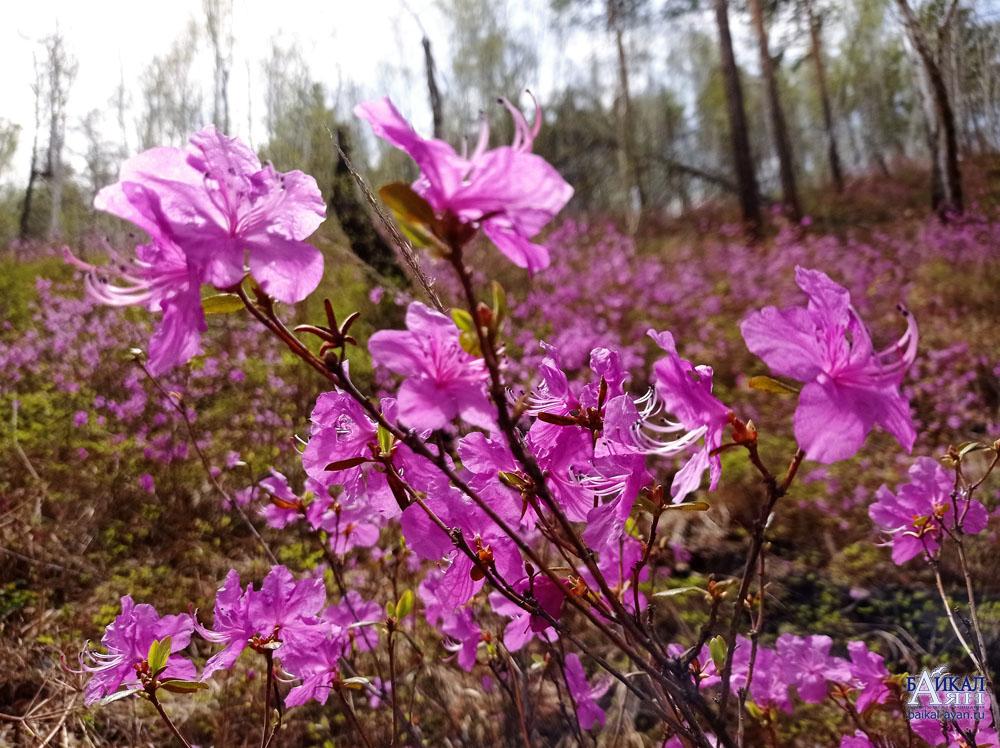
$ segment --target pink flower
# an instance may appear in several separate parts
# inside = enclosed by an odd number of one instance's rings
[[[833,639],[824,635],[812,635],[801,637],[789,634],[782,634],[777,640],[775,650],[781,665],[787,669],[787,675],[790,685],[795,685],[799,698],[806,703],[819,703],[827,697],[827,681],[842,683],[848,682],[851,673],[848,663],[840,658],[830,656],[829,652]]]
[[[118,182],[101,190],[95,200],[95,207],[131,222],[154,237],[164,237],[181,249],[197,279],[223,289],[239,282],[244,274],[244,257],[248,256],[250,271],[265,292],[282,302],[293,303],[303,299],[316,288],[323,272],[323,259],[318,249],[302,241],[317,229],[325,218],[325,205],[313,178],[298,171],[278,173],[269,165],[263,168],[254,153],[238,139],[226,137],[210,126],[192,135],[187,149],[165,147],[150,149],[124,162]]]
[[[239,574],[232,569],[216,596],[214,631],[198,625],[198,633],[208,641],[225,645],[224,649],[209,659],[202,675],[206,678],[216,671],[231,668],[247,645],[259,650],[271,645],[285,646],[290,643],[310,643],[322,636],[319,615],[325,603],[326,593],[322,579],[314,578],[296,581],[289,570],[282,566],[274,566],[266,576],[260,589],[255,591],[249,583],[245,590],[241,590]]]
[[[857,730],[851,735],[844,735],[841,740],[840,744],[840,748],[874,748],[874,745],[862,730]]]
[[[448,317],[418,302],[412,302],[406,314],[407,331],[381,330],[370,337],[368,348],[375,363],[405,377],[397,395],[399,420],[406,426],[422,430],[441,429],[457,417],[472,425],[492,429],[495,411],[486,396],[485,385],[488,375],[483,361],[465,352],[459,342],[460,331]]]
[[[302,683],[292,688],[285,698],[285,707],[300,706],[311,700],[325,704],[329,696],[334,679],[340,676],[340,662],[349,649],[349,641],[340,627],[330,624],[324,637],[307,645],[300,643],[291,645],[282,657],[282,668],[294,677],[302,679]]]
[[[646,400],[643,414],[638,414],[634,406],[619,399],[615,409],[609,404],[609,414],[614,413],[614,420],[609,416],[605,424],[607,435],[620,434],[621,440],[630,430],[638,437],[640,446],[648,453],[669,456],[689,454],[688,459],[675,475],[670,488],[674,503],[681,503],[688,494],[697,489],[706,470],[710,473],[710,490],[714,490],[721,475],[721,459],[711,452],[721,445],[723,433],[730,416],[730,410],[712,394],[712,368],[707,366],[696,366],[679,356],[673,337],[669,332],[658,333],[650,329],[649,334],[666,353],[654,366],[655,398]],[[675,418],[662,424],[654,423],[653,418],[662,410]],[[680,435],[664,441],[664,435]]]
[[[764,360],[773,372],[804,383],[795,415],[794,428],[796,439],[808,458],[826,463],[847,459],[856,453],[873,427],[879,425],[893,435],[906,450],[910,451],[917,436],[907,401],[900,393],[899,386],[906,371],[915,359],[918,336],[914,318],[906,312],[907,330],[898,343],[878,353],[874,350],[869,333],[851,303],[849,292],[822,272],[796,267],[796,281],[809,299],[807,307],[765,308],[749,316],[741,325],[742,334],[749,349]]]
[[[945,528],[952,530],[960,527],[963,534],[976,534],[984,530],[988,522],[988,513],[980,502],[970,499],[961,492],[953,499],[954,480],[935,460],[921,456],[909,469],[910,482],[899,487],[895,494],[883,484],[876,493],[877,500],[869,509],[869,516],[881,529],[892,537],[892,559],[898,566],[923,553],[934,555],[939,548]]]
[[[67,262],[86,273],[85,288],[88,295],[103,304],[114,306],[142,305],[150,312],[162,312],[162,318],[148,345],[148,368],[156,376],[186,362],[203,351],[199,340],[206,327],[199,291],[202,278],[180,247],[163,237],[156,226],[149,226],[153,242],[136,246],[136,259],[129,264],[112,254],[112,263],[106,266],[95,266],[80,260],[65,249],[64,256]],[[111,278],[117,279],[118,283],[109,282]]]
[[[870,705],[886,703],[891,694],[886,682],[890,675],[884,664],[884,660],[882,656],[870,651],[865,643],[860,641],[852,641],[847,644],[850,658],[850,673],[853,683],[859,690],[856,702],[856,708],[859,713],[865,711]]]
[[[188,646],[194,625],[193,618],[185,614],[160,617],[152,606],[147,604],[135,605],[130,595],[121,598],[121,612],[107,628],[101,642],[106,651],[102,653],[87,649],[84,654],[92,664],[84,664],[82,669],[92,674],[85,688],[85,703],[89,705],[117,691],[122,684],[133,686],[140,684],[135,666],[146,662],[150,646],[154,641],[170,637],[171,653],[160,679],[192,679],[196,677],[196,667],[187,659],[175,655]]]
[[[467,157],[458,155],[450,145],[440,140],[421,138],[387,98],[360,104],[354,111],[357,116],[369,122],[377,136],[410,155],[421,170],[421,175],[413,185],[414,190],[425,199],[439,216],[452,215],[462,223],[480,227],[501,252],[516,265],[534,272],[549,265],[548,248],[530,241],[566,205],[574,191],[549,163],[529,151],[542,123],[541,109],[536,108],[534,124],[530,127],[521,113],[504,100],[514,119],[515,135],[512,145],[488,150],[489,130],[484,119],[475,151]]]
[[[574,653],[570,653],[565,656],[564,672],[567,685],[570,695],[576,708],[577,717],[581,728],[588,730],[597,725],[603,726],[605,722],[605,711],[596,703],[607,692],[611,684],[610,679],[606,678],[595,685],[590,684],[578,655]]]

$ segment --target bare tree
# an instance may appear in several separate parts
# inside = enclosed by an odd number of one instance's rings
[[[630,208],[639,216],[647,203],[640,166],[636,151],[636,141],[635,122],[629,77],[629,69],[624,37],[627,13],[636,16],[640,6],[633,0],[606,0],[606,15],[607,27],[614,40],[616,50],[618,85],[617,107],[618,115],[618,136],[624,181],[630,200]]]
[[[958,0],[949,1],[940,22],[936,26],[934,40],[923,26],[907,0],[895,0],[907,36],[916,53],[926,84],[926,95],[931,106],[933,117],[930,124],[933,162],[932,207],[943,219],[952,214],[961,214],[965,208],[959,160],[957,130],[953,105],[943,71],[944,60],[951,38],[951,30],[958,7]]]
[[[42,100],[44,87],[44,80],[42,67],[36,55],[33,55],[33,61],[35,76],[32,86],[34,105],[34,123],[29,172],[24,198],[22,202],[19,223],[19,238],[23,241],[28,238],[30,227],[30,220],[34,197],[37,177],[40,175],[38,166],[39,154],[39,134],[41,127]]]
[[[789,216],[797,222],[802,214],[797,190],[794,160],[782,103],[776,66],[770,50],[768,31],[764,16],[762,0],[748,0],[753,25],[757,36],[761,71],[767,93],[772,134],[775,150],[778,157],[784,207]]]
[[[804,7],[810,38],[810,53],[815,73],[817,89],[820,100],[824,127],[827,143],[827,155],[831,178],[838,193],[844,191],[844,181],[836,135],[831,101],[828,88],[824,55],[823,50],[821,22],[813,4],[813,0],[803,0]]]
[[[9,168],[18,145],[21,126],[14,123],[0,119],[0,176]]]
[[[199,37],[199,29],[195,23],[191,22],[181,37],[176,40],[166,55],[155,58],[143,72],[141,83],[143,108],[138,123],[140,146],[144,148],[167,144],[181,145],[191,132],[202,125],[202,96],[193,71],[193,65]]]
[[[65,178],[63,155],[65,140],[67,115],[66,110],[70,87],[77,71],[77,62],[67,51],[61,34],[57,32],[44,40],[46,55],[46,86],[47,92],[46,107],[49,123],[49,139],[47,151],[47,176],[50,189],[50,213],[48,236],[50,240],[58,238],[61,232],[62,197]]]
[[[212,113],[213,123],[222,131],[228,133],[230,128],[229,83],[232,61],[233,36],[232,29],[232,0],[202,0],[205,17],[205,27],[213,54],[214,66],[213,106]]]
[[[743,220],[751,237],[758,238],[762,225],[760,200],[749,136],[740,74],[735,57],[729,23],[728,0],[713,0],[716,20],[730,131],[730,138]]]

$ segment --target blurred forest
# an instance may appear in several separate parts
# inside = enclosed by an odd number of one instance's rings
[[[538,0],[538,15],[578,50],[591,50],[588,63],[559,71],[560,86],[540,93],[547,122],[535,147],[576,188],[575,211],[620,216],[633,228],[707,205],[737,209],[750,232],[757,231],[769,209],[777,206],[792,220],[823,209],[822,203],[862,174],[888,175],[913,163],[929,171],[928,201],[941,215],[964,210],[961,164],[1000,148],[1000,9],[966,0],[846,0]],[[115,179],[123,158],[154,145],[177,145],[205,122],[232,132],[231,100],[245,96],[248,112],[263,112],[264,132],[253,139],[262,155],[280,169],[298,168],[315,175],[336,219],[354,238],[354,251],[381,270],[391,269],[392,257],[365,220],[365,206],[333,144],[336,140],[375,184],[408,175],[405,157],[362,138],[351,114],[354,103],[370,95],[347,77],[333,90],[307,63],[295,44],[276,36],[248,91],[235,91],[230,84],[233,64],[232,0],[204,0],[202,16],[190,19],[182,36],[141,70],[122,71],[103,102],[75,121],[66,114],[80,62],[58,31],[37,41],[33,62],[34,122],[0,121],[0,245],[16,252],[37,242],[85,243],[111,229],[89,210],[95,192]],[[413,33],[422,33],[423,60],[398,60],[398,74],[424,86],[435,134],[453,143],[474,142],[482,115],[490,118],[496,140],[510,136],[509,117],[496,102],[499,95],[528,106],[523,90],[548,77],[531,29],[519,26],[508,0],[437,0],[446,27],[426,29],[414,13]],[[30,164],[13,159],[17,153],[30,153]],[[68,150],[68,132],[78,146]],[[198,72],[211,68],[211,81]]]

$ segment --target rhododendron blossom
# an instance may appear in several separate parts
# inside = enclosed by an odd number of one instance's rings
[[[406,314],[407,331],[382,330],[371,336],[368,347],[375,364],[389,369],[405,378],[397,394],[399,419],[406,425],[418,429],[441,429],[457,417],[472,425],[488,429],[492,428],[495,416],[486,394],[485,384],[488,376],[484,362],[461,349],[459,330],[451,319],[419,302],[412,302]]]
[[[325,603],[326,592],[322,579],[304,579],[297,582],[288,569],[282,566],[274,566],[264,579],[260,589],[256,590],[249,584],[241,591],[239,574],[231,570],[216,597],[214,629],[198,625],[199,634],[208,641],[226,646],[208,660],[202,678],[207,678],[214,672],[231,668],[247,645],[259,650],[269,645],[284,645],[290,642],[303,642],[307,644],[321,639],[323,635],[318,616]]]
[[[255,154],[241,141],[227,137],[210,126],[191,136],[188,149],[161,147],[146,150],[122,164],[118,182],[102,189],[95,198],[95,207],[129,221],[153,236],[164,236],[179,246],[202,281],[223,289],[234,285],[243,279],[245,258],[251,273],[266,293],[287,304],[300,301],[315,289],[324,271],[322,256],[317,249],[303,241],[325,220],[325,204],[314,179],[298,170],[280,174],[269,165],[262,167]]]
[[[149,369],[156,375],[187,361],[200,352],[200,338],[206,327],[200,299],[200,287],[204,282],[221,289],[232,287],[243,279],[247,257],[251,274],[265,292],[282,302],[296,303],[314,290],[323,274],[323,258],[317,249],[303,241],[324,221],[325,205],[313,178],[298,171],[279,173],[270,166],[262,167],[254,153],[237,139],[225,137],[211,126],[191,136],[189,149],[163,147],[147,150],[122,164],[118,183],[103,188],[95,199],[95,207],[129,221],[149,235],[151,242],[136,247],[136,260],[130,264],[119,261],[106,268],[84,263],[67,252],[68,261],[88,273],[87,290],[99,302],[119,306],[137,304],[164,316],[149,345]]]
[[[879,425],[893,435],[907,451],[912,449],[916,434],[908,402],[899,391],[903,376],[915,359],[918,337],[916,323],[912,315],[906,312],[907,331],[897,343],[880,352],[875,350],[868,331],[852,305],[849,292],[820,271],[796,267],[796,282],[809,299],[806,307],[766,308],[749,316],[741,324],[742,334],[749,349],[764,360],[773,372],[804,383],[794,420],[795,437],[807,458],[826,463],[847,459],[856,453],[873,427]]]
[[[603,678],[593,686],[588,680],[579,656],[574,653],[566,655],[564,666],[564,673],[569,692],[575,707],[580,726],[584,729],[590,729],[596,725],[603,726],[605,722],[605,713],[596,702],[610,689],[611,683],[610,678]]]
[[[101,642],[106,651],[102,653],[92,650],[85,651],[83,668],[90,676],[84,691],[85,703],[89,705],[116,692],[123,684],[131,686],[139,684],[139,672],[145,664],[148,670],[147,656],[152,643],[170,638],[170,655],[159,679],[191,679],[196,677],[196,668],[191,661],[175,654],[188,646],[194,626],[193,618],[187,614],[159,616],[154,607],[147,604],[136,605],[131,597],[127,595],[121,598],[121,612],[107,628]]]
[[[519,110],[505,102],[514,119],[515,135],[512,145],[489,149],[489,128],[484,118],[476,147],[470,155],[459,155],[443,140],[421,138],[387,97],[356,106],[355,115],[369,122],[376,135],[409,155],[422,171],[413,187],[440,216],[450,215],[462,223],[480,227],[501,252],[517,266],[536,271],[549,266],[549,253],[546,247],[531,241],[571,198],[573,190],[549,163],[529,151],[542,123],[541,109],[536,107],[534,123],[530,127]]]
[[[988,513],[980,502],[965,495],[963,491],[956,489],[954,477],[950,475],[933,459],[921,456],[909,469],[910,482],[899,487],[895,493],[883,484],[876,493],[877,500],[869,509],[870,518],[891,538],[893,562],[902,564],[923,553],[933,557],[937,554],[945,530],[960,529],[962,533],[972,535],[984,530],[988,521]]]

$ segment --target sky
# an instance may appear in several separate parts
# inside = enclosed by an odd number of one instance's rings
[[[446,25],[431,0],[380,0],[234,0],[234,56],[230,86],[232,133],[245,138],[262,133],[262,93],[252,86],[275,37],[299,47],[314,77],[336,92],[347,79],[374,95],[390,80],[395,80],[394,97],[402,108],[412,111],[418,127],[429,126],[430,118],[423,87],[400,85],[387,69],[404,66],[422,70],[421,32],[412,14],[416,14],[442,50],[447,42]],[[58,29],[79,66],[68,104],[69,131],[67,141],[70,162],[80,159],[81,139],[74,126],[91,108],[110,109],[108,103],[122,77],[133,92],[143,71],[153,57],[167,51],[192,18],[202,22],[202,0],[87,0],[32,0],[17,2],[5,1],[0,35],[0,118],[22,125],[18,152],[10,172],[0,179],[21,182],[28,166],[33,125],[33,54],[40,50],[39,40]],[[207,98],[211,90],[212,68],[206,56],[199,72]]]
[[[263,107],[259,76],[263,60],[269,55],[272,38],[297,47],[314,77],[336,95],[352,83],[367,97],[389,94],[422,132],[430,131],[430,114],[423,75],[422,24],[432,41],[440,69],[449,58],[449,25],[434,0],[234,0],[234,51],[230,86],[231,132],[258,146],[263,132]],[[33,56],[41,50],[40,40],[58,29],[79,66],[68,104],[68,128],[65,159],[79,170],[84,142],[79,130],[80,119],[95,107],[103,112],[105,130],[115,143],[121,140],[109,101],[122,79],[133,95],[133,121],[138,111],[138,81],[153,57],[166,53],[191,20],[203,23],[202,0],[5,0],[0,33],[0,118],[21,125],[18,151],[7,173],[0,174],[0,183],[23,183],[27,177],[33,128]],[[538,79],[524,83],[543,98],[572,76],[586,75],[592,56],[605,61],[604,71],[613,71],[612,48],[601,34],[588,36],[566,32],[549,10],[549,0],[509,0],[511,25],[531,35],[540,55]],[[213,67],[206,48],[199,59],[197,70],[208,111]],[[751,50],[746,24],[733,23],[737,49]],[[661,37],[649,46],[667,61]],[[338,105],[345,114],[353,103],[341,92]],[[130,150],[136,149],[134,121],[129,123]],[[754,54],[744,54],[745,62],[754,65]],[[646,75],[657,75],[657,69],[645,66]],[[663,70],[660,74],[675,77],[676,71]],[[635,43],[642,46],[641,34],[634,34]]]

